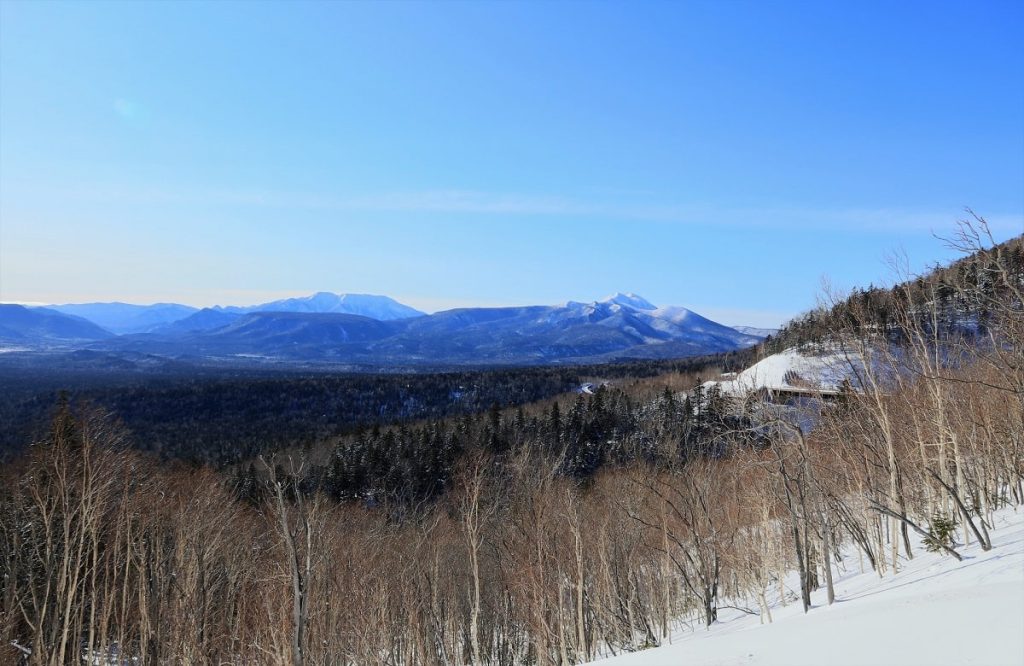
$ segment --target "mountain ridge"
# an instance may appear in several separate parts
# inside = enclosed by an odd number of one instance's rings
[[[756,344],[761,338],[732,329],[679,306],[659,307],[634,293],[617,293],[598,301],[489,308],[457,308],[426,315],[386,297],[318,292],[307,297],[277,301],[245,308],[231,306],[190,311],[185,317],[140,332],[96,338],[78,346],[110,353],[143,353],[175,358],[246,358],[294,362],[349,363],[384,366],[399,364],[544,364],[598,362],[629,358],[659,359],[733,351]],[[385,319],[335,310],[361,308]],[[411,311],[418,315],[398,317]]]
[[[426,313],[401,303],[387,296],[356,293],[337,293],[325,291],[319,291],[308,296],[283,299],[252,306],[226,306],[220,309],[232,312],[289,312],[350,314],[364,316],[383,321],[422,316]]]
[[[67,314],[44,308],[31,308],[15,304],[0,304],[0,342],[24,344],[30,344],[40,341],[51,343],[66,343],[86,341],[94,341],[114,337],[113,333],[81,317]]]

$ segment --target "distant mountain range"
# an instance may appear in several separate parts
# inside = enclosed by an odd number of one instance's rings
[[[382,321],[387,321],[420,316],[426,313],[405,305],[385,296],[362,294],[337,294],[329,292],[318,292],[310,296],[279,300],[255,306],[243,307],[228,307],[222,309],[234,312],[288,312],[311,313],[333,313],[358,315]]]
[[[113,302],[111,303],[97,303],[52,305],[46,306],[47,310],[83,318],[117,335],[131,333],[144,332],[161,325],[181,319],[196,311],[195,307],[171,303],[158,303],[150,305],[142,305]]]
[[[209,310],[230,313],[241,313],[270,311],[279,312],[333,313],[355,314],[379,320],[390,320],[423,315],[424,313],[387,297],[361,294],[336,294],[328,292],[319,292],[307,297],[285,299],[252,306],[218,306]],[[117,302],[51,305],[44,306],[50,310],[84,318],[117,335],[151,332],[184,319],[198,312],[199,308],[173,303],[159,303],[151,305],[140,305]]]
[[[112,337],[112,333],[96,324],[81,317],[62,313],[46,308],[28,308],[22,305],[0,304],[0,341],[22,345],[34,345],[40,343],[69,343],[94,341]]]
[[[538,364],[597,362],[634,358],[672,358],[735,350],[758,343],[764,336],[754,329],[740,330],[719,324],[681,307],[657,307],[636,294],[617,294],[600,301],[547,306],[455,309],[428,315],[383,296],[321,292],[304,298],[292,298],[250,307],[231,306],[201,309],[166,303],[145,306],[120,303],[101,303],[36,307],[0,305],[0,343],[33,349],[84,349],[109,353],[140,353],[184,360],[205,359],[374,365],[501,364]]]
[[[742,333],[758,337],[764,338],[777,335],[780,329],[775,328],[762,328],[747,326],[733,326],[734,329]]]

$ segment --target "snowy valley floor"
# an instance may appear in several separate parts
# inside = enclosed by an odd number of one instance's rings
[[[856,556],[846,559],[848,570],[836,580],[836,604],[827,607],[824,588],[814,592],[812,610],[805,616],[798,601],[772,609],[774,623],[761,625],[758,618],[735,610],[721,610],[719,622],[708,631],[701,628],[676,634],[672,644],[594,662],[603,666],[804,665],[943,665],[947,664],[1024,665],[1024,509],[1005,509],[996,513],[996,528],[992,533],[994,548],[986,553],[976,544],[959,548],[963,562],[916,548],[914,561],[901,561],[902,571],[881,579],[873,572],[860,574]]]

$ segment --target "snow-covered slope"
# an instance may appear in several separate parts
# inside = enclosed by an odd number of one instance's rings
[[[637,294],[631,292],[627,293],[620,292],[607,297],[600,302],[609,304],[613,303],[636,310],[656,310],[656,306]]]
[[[381,321],[387,321],[420,316],[424,313],[385,296],[362,294],[319,292],[306,297],[291,298],[243,308],[228,308],[244,312],[268,312],[327,313],[350,314],[367,317]]]
[[[846,570],[836,582],[836,604],[826,606],[824,588],[812,595],[814,606],[805,616],[798,601],[772,609],[774,623],[761,625],[758,617],[727,608],[719,611],[720,622],[710,628],[678,629],[672,644],[598,661],[603,666],[732,666],[891,665],[898,666],[971,664],[996,666],[1024,664],[1024,513],[1005,508],[997,512],[992,551],[983,552],[977,544],[961,548],[962,562],[917,548],[913,561],[902,560],[900,572],[881,578],[871,570],[861,574],[855,554],[843,558]]]
[[[819,391],[828,393],[838,391],[844,380],[856,385],[856,374],[852,369],[859,362],[855,356],[838,351],[824,353],[805,351],[790,348],[779,353],[766,357],[729,380],[717,382],[708,382],[706,386],[717,384],[724,395],[741,396],[760,389],[799,391]]]
[[[705,336],[728,341],[737,347],[747,347],[758,343],[760,338],[744,334],[732,328],[710,320],[683,307],[675,306],[657,307],[642,297],[633,293],[618,293],[592,304],[582,304],[568,303],[567,307],[575,306],[586,307],[596,312],[604,311],[613,315],[620,313],[642,323],[659,334],[650,342],[666,339],[681,340],[701,338]],[[613,316],[608,318],[610,323],[618,323],[618,318]]]
[[[732,326],[733,329],[745,334],[763,338],[776,335],[780,330],[776,328],[766,328],[747,326]]]

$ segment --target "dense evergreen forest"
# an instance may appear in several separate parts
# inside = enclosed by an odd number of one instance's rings
[[[831,599],[839,552],[857,552],[860,566],[887,576],[914,555],[908,532],[920,532],[928,547],[958,559],[964,542],[991,548],[992,511],[1024,500],[1024,238],[995,246],[980,221],[965,224],[957,238],[964,260],[885,291],[857,292],[788,327],[759,354],[785,343],[845,350],[859,381],[836,401],[776,406],[756,396],[741,401],[696,389],[708,365],[629,370],[591,395],[563,395],[566,383],[613,377],[609,368],[525,372],[420,377],[438,396],[491,379],[494,387],[464,411],[372,413],[346,420],[343,428],[316,426],[303,438],[235,450],[236,462],[185,454],[225,464],[223,469],[158,459],[147,448],[124,403],[59,401],[39,439],[0,470],[0,661],[58,665],[86,659],[93,663],[384,664],[570,664],[659,644],[676,628],[714,624],[721,606],[743,604],[770,623],[772,595],[812,613],[810,591],[823,586]],[[254,395],[254,408],[230,407],[273,429],[260,413],[284,390],[324,378],[261,384],[247,380],[224,394],[238,401]],[[404,404],[407,378],[366,377],[348,400],[374,407],[374,395]],[[196,410],[217,400],[198,387],[171,387],[172,402],[205,395],[184,407],[183,440],[197,436]],[[792,570],[800,577],[792,597],[779,583]],[[213,435],[196,451],[220,446]]]
[[[222,467],[282,447],[313,444],[360,427],[483,412],[494,406],[521,405],[575,390],[585,381],[649,377],[667,373],[742,367],[751,357],[752,351],[666,361],[643,361],[592,366],[522,368],[518,367],[438,372],[328,372],[267,371],[256,368],[220,368],[180,366],[151,373],[96,368],[94,363],[21,366],[0,364],[0,461],[31,442],[45,425],[62,391],[73,404],[90,404],[107,410],[130,430],[132,447],[170,458]]]
[[[526,449],[541,457],[556,475],[582,482],[592,479],[602,468],[640,461],[656,464],[721,453],[722,436],[729,433],[731,442],[742,438],[752,445],[764,440],[749,419],[731,412],[720,394],[700,392],[701,373],[693,372],[659,376],[650,381],[597,386],[592,393],[552,399],[543,403],[503,410],[495,403],[484,413],[407,425],[366,428],[311,449],[284,452],[306,460],[302,475],[296,478],[280,467],[273,471],[276,477],[298,485],[304,493],[321,492],[336,500],[407,507],[438,499],[450,488],[460,460],[467,454],[487,454],[499,465]],[[240,496],[258,505],[268,472],[257,460],[237,466],[235,486]]]

